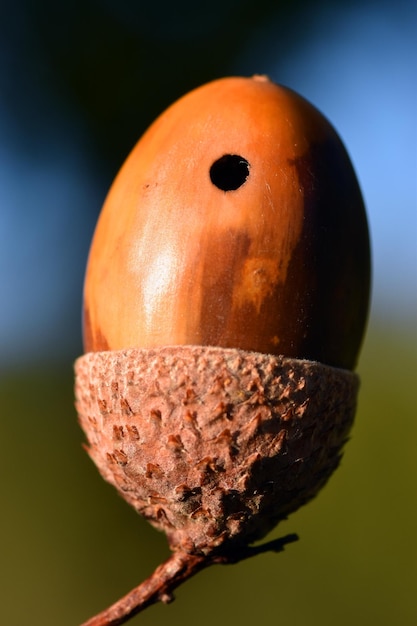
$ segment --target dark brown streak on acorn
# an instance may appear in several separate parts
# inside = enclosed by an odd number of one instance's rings
[[[232,318],[233,291],[237,278],[241,273],[245,261],[250,250],[251,240],[248,234],[244,231],[231,230],[217,235],[211,235],[210,246],[211,250],[215,250],[216,254],[207,255],[204,262],[202,284],[211,286],[203,290],[203,295],[200,322],[202,345],[215,345],[227,347],[235,347],[241,337],[245,335],[246,328],[250,322],[239,319]]]
[[[85,304],[83,312],[83,341],[86,352],[93,351],[105,351],[109,350],[109,346],[106,338],[99,328],[96,329],[94,333],[93,333],[90,315],[88,307]]]
[[[302,249],[303,261],[316,278],[304,299],[304,306],[308,308],[309,330],[298,357],[320,361],[338,367],[354,369],[368,312],[368,297],[370,282],[370,256],[366,218],[362,197],[348,157],[342,145],[333,139],[319,144],[313,144],[306,154],[292,161],[297,170],[299,180],[304,192],[305,215],[301,237],[294,256],[295,262]],[[320,277],[328,283],[321,286],[317,283]],[[361,211],[352,209],[361,206]]]

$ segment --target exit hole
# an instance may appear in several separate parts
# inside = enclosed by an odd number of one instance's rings
[[[224,191],[229,191],[236,190],[244,184],[249,175],[249,164],[247,160],[238,155],[227,154],[215,161],[210,168],[210,177],[211,181],[215,186]]]

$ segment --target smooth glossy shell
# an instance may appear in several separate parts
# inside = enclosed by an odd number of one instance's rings
[[[134,148],[112,186],[98,222],[90,254],[85,285],[84,339],[86,351],[187,344],[220,346],[315,360],[341,367],[354,368],[367,316],[369,288],[369,249],[366,219],[361,195],[352,166],[340,139],[325,118],[303,98],[263,77],[221,79],[200,88],[183,97],[158,118]]]

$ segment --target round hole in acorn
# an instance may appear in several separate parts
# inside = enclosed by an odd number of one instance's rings
[[[210,169],[210,178],[212,183],[222,191],[234,191],[243,185],[246,181],[249,175],[249,164],[247,160],[241,156],[233,154],[225,154],[213,163]]]

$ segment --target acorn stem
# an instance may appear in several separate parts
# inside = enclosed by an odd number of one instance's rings
[[[108,608],[85,622],[80,626],[119,626],[149,606],[158,602],[168,603],[174,600],[173,591],[181,584],[203,569],[214,564],[232,564],[268,551],[282,552],[286,544],[298,541],[298,535],[290,534],[255,547],[245,546],[236,548],[227,553],[206,555],[185,553],[179,551],[175,552],[163,563],[143,582],[129,592],[123,597]]]

